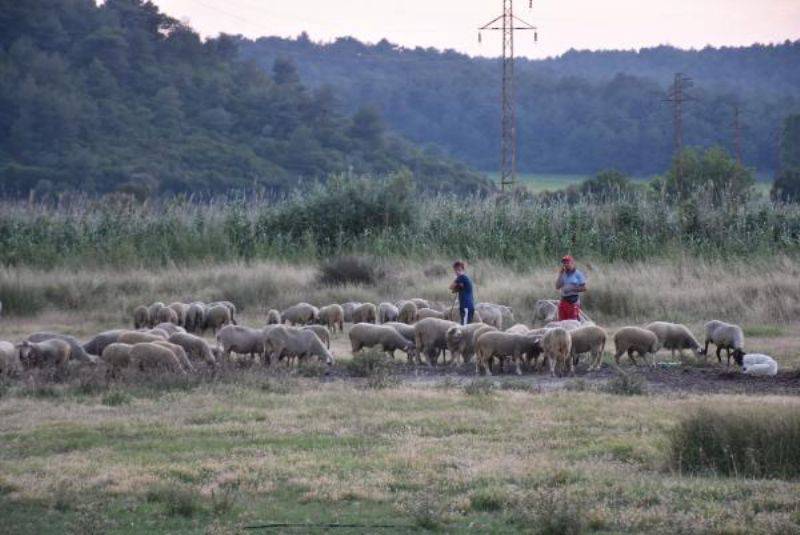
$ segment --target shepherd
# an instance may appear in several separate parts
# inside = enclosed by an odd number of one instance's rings
[[[560,291],[561,298],[559,303],[558,312],[558,320],[580,320],[581,312],[580,293],[586,292],[586,277],[581,271],[577,270],[574,258],[570,255],[565,255],[561,261],[561,266],[555,286],[556,290]]]
[[[466,325],[472,322],[475,314],[473,294],[473,286],[471,280],[466,274],[465,262],[458,260],[453,263],[454,272],[456,276],[455,280],[449,286],[450,291],[454,293],[458,293],[459,309],[462,325]]]

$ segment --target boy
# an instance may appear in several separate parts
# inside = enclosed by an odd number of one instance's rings
[[[449,287],[451,292],[458,293],[459,305],[459,309],[462,325],[466,325],[472,322],[474,314],[473,286],[471,281],[465,273],[465,263],[459,260],[453,263],[453,267],[456,277]]]
[[[581,311],[580,296],[579,294],[586,291],[586,278],[584,274],[576,269],[574,258],[569,255],[562,257],[562,263],[556,283],[555,288],[560,291],[561,297],[558,309],[558,320],[580,320]]]

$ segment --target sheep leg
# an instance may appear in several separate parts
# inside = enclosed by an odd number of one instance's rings
[[[621,351],[619,350],[615,353],[614,358],[617,366],[621,365],[620,364],[620,359],[624,351]]]
[[[555,377],[555,364],[556,364],[555,360],[551,354],[548,354],[547,357],[548,364],[551,377]]]
[[[629,349],[628,352],[628,356],[631,361],[634,365],[634,366],[638,366],[638,364],[634,356],[634,351],[633,349]]]
[[[721,363],[721,352],[722,348],[718,345],[716,349],[716,355],[718,359],[718,363],[722,364]]]

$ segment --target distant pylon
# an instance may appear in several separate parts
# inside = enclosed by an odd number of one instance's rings
[[[501,103],[501,143],[500,166],[500,182],[502,190],[513,189],[516,182],[516,131],[515,108],[514,73],[514,30],[534,30],[534,41],[538,40],[537,28],[513,14],[513,0],[503,0],[503,14],[479,28],[478,38],[481,43],[481,30],[501,30],[503,35],[502,44],[502,80]],[[532,7],[532,0],[530,0],[529,7]]]
[[[734,105],[734,120],[733,124],[734,134],[734,146],[737,163],[741,166],[743,164],[742,149],[742,129],[740,121],[740,106],[737,101]]]
[[[682,165],[680,156],[683,148],[683,103],[688,101],[697,100],[687,92],[693,85],[692,79],[682,73],[676,73],[674,79],[673,85],[669,88],[665,101],[673,103],[674,143],[674,152],[676,167],[676,180],[679,191],[683,192],[683,178]]]

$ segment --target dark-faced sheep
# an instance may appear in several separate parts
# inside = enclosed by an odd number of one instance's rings
[[[26,368],[53,366],[62,368],[66,366],[71,357],[71,347],[69,343],[60,339],[54,338],[39,342],[23,341],[19,347],[19,355],[21,363]]]
[[[476,374],[480,374],[483,369],[488,376],[492,374],[491,370],[492,360],[497,357],[501,362],[501,371],[504,358],[510,358],[514,361],[516,374],[521,375],[521,363],[523,358],[534,359],[542,352],[542,337],[524,334],[517,334],[495,331],[482,334],[478,339],[475,347],[476,361]]]
[[[415,333],[415,344],[418,360],[421,364],[420,356],[424,354],[427,360],[429,366],[436,365],[439,355],[444,353],[447,348],[447,332],[451,327],[459,325],[458,324],[448,320],[430,317],[421,319],[414,325]]]
[[[614,335],[615,351],[614,359],[618,366],[620,363],[620,357],[626,352],[631,361],[636,364],[634,354],[640,355],[647,361],[648,354],[650,357],[650,363],[651,367],[655,367],[655,354],[660,348],[658,337],[652,331],[633,326],[620,328]]]
[[[354,325],[348,333],[353,354],[357,353],[363,348],[367,348],[379,346],[394,359],[394,350],[400,350],[406,353],[409,362],[413,362],[415,351],[414,341],[404,337],[396,330],[389,326],[360,323]]]
[[[281,313],[281,318],[284,323],[289,322],[292,326],[299,325],[307,325],[315,322],[318,317],[318,313],[316,307],[308,303],[302,302],[288,308]]]
[[[374,304],[370,303],[364,303],[353,310],[352,317],[352,323],[371,323],[375,324],[377,321],[377,310]]]
[[[320,308],[319,313],[319,323],[328,327],[333,332],[335,332],[338,326],[340,332],[343,332],[344,318],[344,310],[339,304],[331,304]]]
[[[705,324],[705,329],[706,333],[703,354],[707,354],[709,344],[717,345],[716,355],[721,364],[721,351],[726,349],[727,357],[727,365],[730,366],[730,360],[732,355],[737,365],[741,366],[743,361],[744,351],[744,335],[742,329],[737,325],[724,322],[717,320],[712,320]]]

